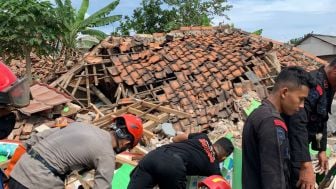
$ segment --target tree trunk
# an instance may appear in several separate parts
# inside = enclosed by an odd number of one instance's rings
[[[31,50],[30,50],[26,48],[24,49],[26,64],[26,73],[30,86],[32,83],[32,78],[31,63],[32,63],[30,55]]]

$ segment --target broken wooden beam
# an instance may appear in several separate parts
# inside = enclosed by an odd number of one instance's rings
[[[104,103],[107,105],[112,105],[113,103],[101,92],[98,88],[93,85],[90,85],[90,87],[98,98]]]
[[[155,109],[165,112],[170,113],[171,113],[177,116],[182,117],[189,118],[193,115],[180,111],[164,106],[160,106]],[[150,108],[152,107],[156,107],[156,104],[150,103],[145,101],[141,101],[141,103],[142,105]]]

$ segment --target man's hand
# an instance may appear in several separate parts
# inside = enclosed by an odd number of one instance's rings
[[[296,186],[301,189],[314,189],[315,187],[315,176],[312,164],[312,162],[304,162],[301,164],[299,176],[299,180]]]
[[[319,166],[323,174],[324,171],[326,173],[328,170],[329,169],[327,156],[325,151],[320,151],[318,154]]]

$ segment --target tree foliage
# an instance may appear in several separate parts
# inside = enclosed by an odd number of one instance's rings
[[[61,25],[50,2],[46,1],[32,0],[8,0],[4,1],[0,1],[0,51],[4,58],[9,56],[3,56],[8,55],[18,57],[26,57],[27,73],[30,82],[31,80],[31,65],[30,54],[34,49],[34,52],[40,55],[48,54],[52,51],[57,38],[60,34]]]
[[[94,28],[110,24],[121,19],[121,15],[109,15],[116,7],[119,3],[119,0],[115,0],[110,3],[101,9],[87,17],[86,17],[89,6],[89,0],[83,0],[80,7],[78,11],[74,10],[76,9],[72,7],[71,0],[55,0],[57,7],[56,9],[58,17],[61,18],[64,25],[62,42],[65,47],[69,49],[72,49],[76,47],[77,39],[79,33],[83,34],[87,34],[95,37],[100,40],[104,39],[108,35],[103,32]]]
[[[296,44],[297,46],[299,42],[300,42],[309,35],[313,34],[313,31],[309,33],[304,35],[305,36],[297,37],[299,38],[294,38],[289,40],[288,43],[296,46]]]
[[[223,17],[228,19],[225,13],[226,12],[231,9],[232,6],[227,4],[227,0],[142,0],[141,6],[135,9],[131,17],[125,16],[123,20],[120,25],[120,32],[125,35],[129,34],[129,31],[134,31],[138,33],[143,33],[166,32],[171,30],[180,28],[182,26],[209,26],[214,17],[214,16],[218,16]]]

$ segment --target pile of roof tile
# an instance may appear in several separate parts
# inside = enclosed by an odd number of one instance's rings
[[[76,97],[82,96],[86,85],[86,97],[83,102],[88,102],[98,95],[89,90],[90,86],[104,86],[107,78],[111,90],[116,91],[116,95],[104,93],[113,103],[117,103],[120,98],[113,98],[121,94],[125,97],[133,97],[168,103],[172,108],[192,114],[192,118],[175,119],[171,120],[176,130],[193,131],[197,127],[204,129],[212,126],[221,119],[229,119],[236,122],[243,118],[242,111],[237,104],[244,94],[250,91],[255,91],[261,100],[266,97],[268,89],[274,85],[274,79],[282,67],[290,65],[304,66],[308,71],[316,68],[325,62],[294,47],[226,26],[219,27],[185,27],[167,34],[155,34],[141,45],[141,40],[134,38],[122,38],[109,37],[91,51],[86,58],[86,64],[75,68],[66,76],[60,78],[53,84],[56,86],[62,84],[60,88],[71,92]],[[72,90],[76,84],[83,85],[81,90]],[[77,78],[86,76],[86,83]],[[121,87],[124,92],[118,92]]]
[[[32,52],[31,56],[32,64],[32,73],[33,79],[42,82],[48,82],[48,81],[53,79],[57,75],[63,74],[64,73],[68,71],[67,67],[70,67],[77,63],[79,56],[78,57],[74,57],[73,60],[67,62],[68,66],[64,64],[64,58],[60,58],[54,61],[53,62],[51,58],[46,57],[40,58],[34,54]],[[14,59],[10,61],[9,65],[11,69],[17,76],[21,77],[25,75],[26,73],[26,61],[22,59],[22,60],[18,59]]]

